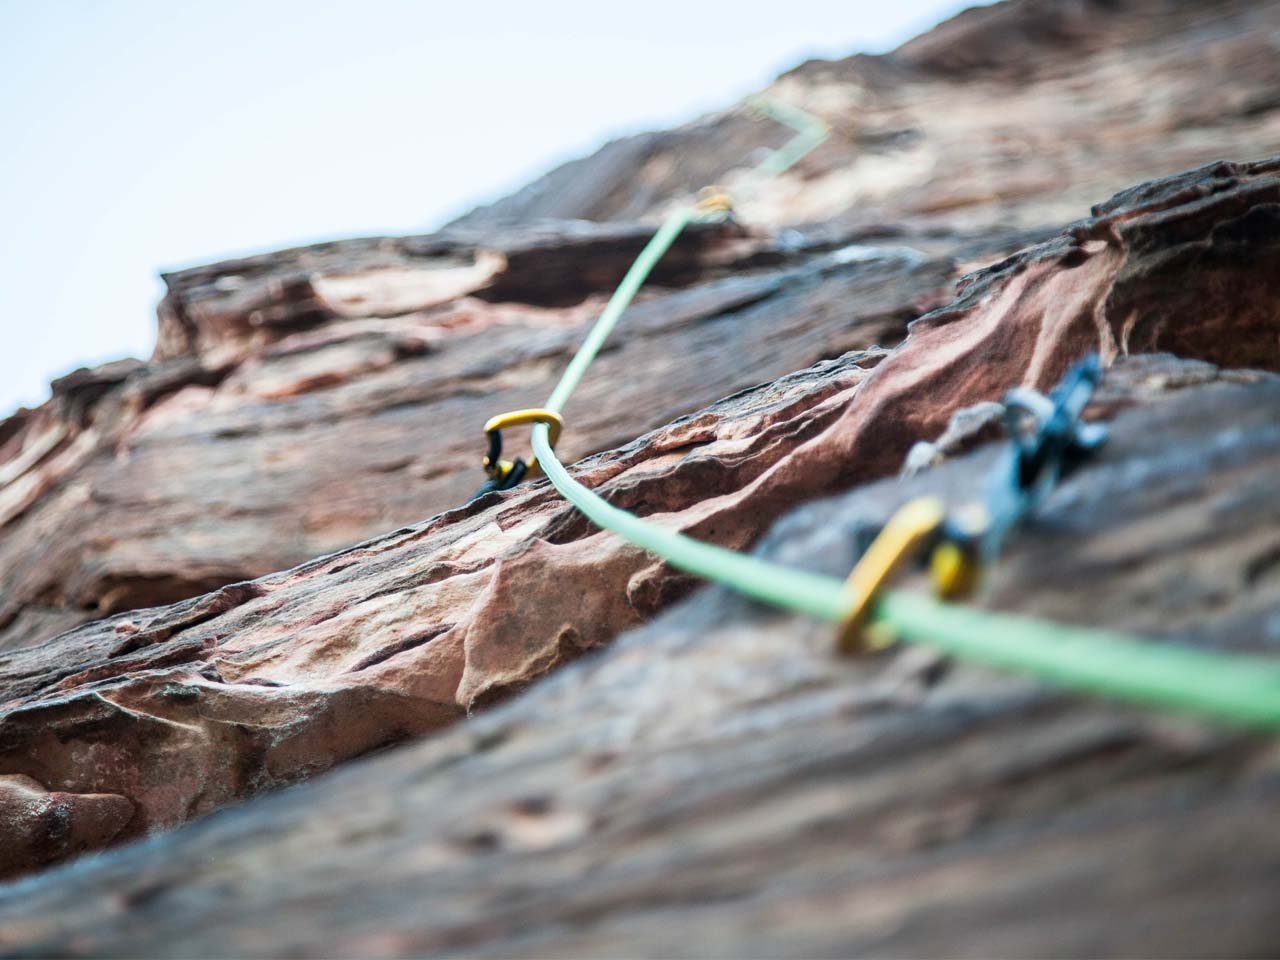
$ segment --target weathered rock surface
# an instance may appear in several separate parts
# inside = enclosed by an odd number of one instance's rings
[[[654,216],[672,200],[753,160],[785,131],[733,112],[671,132],[618,142],[436,236],[334,242],[169,275],[155,357],[73,374],[56,385],[53,402],[0,423],[0,650],[37,642],[94,617],[183,599],[302,562],[459,504],[475,488],[478,426],[499,407],[539,401],[583,328],[646,237],[641,226],[564,223],[563,219],[624,220]],[[1280,2],[1022,0],[968,12],[887,56],[807,63],[778,80],[771,92],[823,115],[836,132],[829,143],[742,210],[752,233],[711,229],[689,236],[658,271],[651,306],[673,294],[671,329],[656,339],[620,345],[621,369],[656,369],[652,350],[683,356],[709,379],[589,384],[565,443],[572,458],[610,448],[730,393],[853,348],[897,343],[908,320],[950,297],[945,260],[958,261],[957,276],[1059,231],[1095,201],[1131,184],[1224,157],[1248,158],[1280,150]],[[755,318],[777,327],[802,311],[752,304],[823,252],[856,244],[904,244],[935,261],[891,291],[850,290],[840,302],[869,303],[857,325],[836,306],[817,304],[800,329],[775,333],[786,354],[718,360],[730,345],[700,338],[700,328]],[[763,228],[803,221],[812,225],[771,238]],[[758,328],[744,327],[742,342],[759,341]],[[561,219],[539,228],[529,217]]]
[[[101,848],[117,837],[133,815],[133,803],[117,794],[83,794],[49,793],[37,781],[22,775],[0,775],[0,823],[4,824],[4,847],[0,851],[0,877],[58,860],[73,854]]]
[[[470,239],[458,236],[348,242],[226,263],[169,277],[157,360],[81,372],[55,384],[55,400],[15,425],[0,470],[0,649],[26,646],[92,617],[177,600],[283,568],[464,503],[482,480],[483,422],[496,412],[541,403],[589,322],[649,234],[645,228],[559,224]],[[641,304],[571,408],[565,455],[575,457],[616,445],[733,392],[856,348],[899,340],[909,320],[949,295],[953,263],[907,250],[881,257],[878,268],[807,254],[731,227],[695,229],[678,247]]]
[[[565,220],[497,226],[505,216],[647,217],[760,141],[762,127],[731,115],[645,141],[625,141],[436,236],[333,242],[169,275],[155,356],[77,372],[55,383],[51,403],[0,423],[0,876],[166,829],[242,801],[201,823],[0,891],[0,949],[29,953],[615,955],[1266,954],[1274,943],[1276,741],[1062,696],[911,650],[851,663],[831,656],[829,631],[709,590],[667,612],[694,583],[590,525],[541,481],[470,503],[487,415],[540,402],[650,228]],[[1277,644],[1278,506],[1280,321],[1280,159],[1213,163],[1129,188],[1062,228],[1109,188],[1218,156],[1275,151],[1278,4],[1024,2],[972,12],[887,56],[801,66],[774,91],[831,120],[838,138],[729,224],[695,228],[681,240],[570,404],[562,452],[578,477],[614,502],[700,538],[747,550],[784,516],[762,550],[839,575],[851,566],[855,528],[923,489],[971,496],[991,456],[982,410],[1011,385],[1048,386],[1083,352],[1098,351],[1113,370],[1090,415],[1116,418],[1115,438],[1012,547],[983,602],[1194,643],[1270,652]],[[398,748],[273,797],[258,796],[395,743]],[[769,224],[807,217],[824,221],[776,233]]]
[[[649,618],[688,587],[688,580],[591,525],[542,482],[478,501],[287,572],[231,586],[170,608],[116,615],[0,659],[0,768],[63,792],[120,794],[136,805],[125,836],[172,826],[229,802],[308,776],[373,748],[441,727]],[[855,351],[729,398],[578,466],[578,477],[618,503],[704,539],[744,549],[782,512],[807,499],[896,471],[912,443],[942,434],[952,414],[1018,383],[1047,388],[1077,356],[1097,349],[1108,362],[1123,353],[1167,350],[1229,366],[1280,367],[1272,305],[1280,293],[1280,165],[1280,160],[1244,165],[1220,164],[1122,193],[1062,235],[965,279],[957,300],[918,319],[898,349]],[[759,297],[772,275],[710,283],[699,295],[754,282],[756,308],[790,335],[821,308],[858,297],[860,280],[878,290],[929,266],[901,253],[849,263],[838,253],[800,270],[799,296]],[[761,325],[750,335],[749,309],[691,328],[703,342],[739,345],[786,362],[788,348]],[[628,342],[644,341],[645,330],[670,331],[676,313],[669,299],[634,318]],[[646,358],[664,385],[710,379],[707,371],[667,362],[656,345]],[[617,364],[632,362],[624,345],[592,372],[595,384],[625,382]]]
[[[767,92],[824,117],[834,130],[832,139],[743,208],[750,223],[823,222],[828,229],[907,237],[939,231],[1056,227],[1095,201],[1137,182],[1224,157],[1253,158],[1280,148],[1280,8],[1275,0],[1020,0],[967,11],[889,54],[807,62],[779,78]],[[563,217],[602,220],[643,218],[705,182],[733,183],[756,159],[763,141],[776,146],[786,134],[735,109],[678,128],[612,142],[593,156],[561,166],[510,197],[472,212],[458,222],[477,226],[530,217]]]
[[[832,630],[760,607],[710,589],[506,705],[436,737],[357,763],[312,783],[226,812],[158,840],[31,880],[0,896],[0,941],[10,953],[107,955],[828,956],[1183,956],[1267,954],[1280,936],[1274,893],[1280,858],[1273,822],[1280,796],[1280,757],[1274,740],[1049,692],[1023,680],[944,662],[918,647],[852,661],[832,656]],[[1117,414],[1107,447],[1064,484],[995,570],[987,603],[1067,620],[1140,630],[1171,641],[1271,652],[1279,648],[1275,475],[1280,466],[1280,378],[1219,374],[1212,366],[1143,357],[1121,365],[1099,405]],[[761,546],[777,560],[839,574],[851,563],[855,531],[915,493],[971,497],[993,460],[988,448],[902,482],[888,480],[793,512]]]

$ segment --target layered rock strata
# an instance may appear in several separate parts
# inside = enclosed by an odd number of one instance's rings
[[[689,579],[591,525],[542,481],[486,497],[288,571],[232,585],[171,607],[116,614],[0,659],[0,767],[63,793],[120,795],[134,806],[120,838],[166,828],[236,800],[307,777],[363,752],[447,725],[650,618],[689,588]],[[953,414],[1017,384],[1046,388],[1078,357],[1095,350],[1106,360],[1163,350],[1226,367],[1278,367],[1273,306],[1280,288],[1280,160],[1250,164],[1219,164],[1126,191],[1056,238],[963,279],[957,299],[919,318],[899,348],[855,350],[737,394],[576,466],[577,477],[620,505],[701,539],[744,550],[777,518],[801,502],[897,472],[911,444],[941,435]],[[893,251],[851,259],[837,251],[791,273],[781,289],[774,274],[712,282],[710,290],[756,283],[771,291],[723,317],[674,328],[670,300],[639,312],[621,349],[603,359],[591,380],[607,391],[626,381],[627,341],[652,343],[650,358],[662,358],[663,333],[677,329],[785,364],[789,346],[770,330],[814,329],[835,337],[835,305],[881,303],[857,291],[905,292],[911,275],[937,282],[929,260]],[[708,382],[708,372],[669,357],[642,383]],[[846,318],[845,336],[858,336],[857,312]]]

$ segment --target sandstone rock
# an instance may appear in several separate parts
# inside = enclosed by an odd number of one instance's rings
[[[1208,4],[1170,0],[1020,0],[967,11],[887,55],[807,62],[779,78],[767,92],[822,116],[835,131],[827,143],[742,209],[749,223],[820,223],[844,236],[919,237],[931,232],[1056,227],[1098,200],[1137,182],[1225,157],[1251,158],[1274,153],[1280,140],[1280,64],[1275,38],[1280,25],[1280,4],[1273,0],[1232,0]],[[753,163],[763,142],[776,146],[785,134],[734,109],[667,131],[618,140],[588,158],[564,164],[517,193],[460,218],[465,225],[498,224],[529,217],[565,217],[604,220],[644,218],[704,182],[728,183]]]
[[[898,956],[1182,956],[1267,954],[1280,932],[1272,891],[1280,854],[1272,826],[1280,792],[1275,738],[1244,735],[1165,715],[1056,693],[1021,679],[942,661],[917,648],[852,661],[832,656],[832,629],[709,589],[504,706],[435,736],[78,868],[47,873],[0,895],[0,941],[8,951],[39,955]],[[987,604],[1238,650],[1276,650],[1275,473],[1280,467],[1280,377],[1226,376],[1206,365],[1149,358],[1118,366],[1109,386],[1115,418],[1109,443],[1059,489],[994,570]],[[911,479],[862,487],[788,515],[760,547],[777,560],[839,574],[851,564],[855,531],[914,494],[971,497],[994,460],[990,446]]]
[[[77,372],[56,383],[51,402],[0,424],[0,873],[14,873],[146,834],[173,833],[0,890],[0,950],[32,954],[955,955],[1265,953],[1275,941],[1275,739],[1061,695],[912,649],[851,663],[831,656],[829,630],[710,589],[681,604],[694,582],[593,527],[540,481],[471,502],[487,416],[540,402],[651,227],[566,220],[499,225],[508,215],[645,219],[761,142],[761,127],[734,113],[669,134],[621,142],[434,236],[340,241],[170,274],[155,356]],[[618,504],[703,539],[842,575],[861,531],[915,492],[971,497],[994,455],[981,413],[1011,385],[1046,387],[1086,351],[1113,367],[1089,415],[1114,420],[1113,441],[1011,546],[981,602],[1188,643],[1270,652],[1276,646],[1276,502],[1280,273],[1280,159],[1217,161],[1274,151],[1277,4],[1022,2],[971,12],[886,57],[802,65],[773,90],[826,116],[838,137],[729,224],[694,228],[677,245],[571,403],[562,451],[577,477]],[[1066,225],[1108,191],[1156,174]],[[916,446],[914,477],[892,480]]]
[[[350,242],[202,268],[169,278],[171,291],[161,309],[161,347],[151,363],[75,374],[50,403],[11,425],[0,471],[0,649],[23,647],[96,616],[166,603],[281,569],[463,504],[482,480],[483,422],[496,412],[540,403],[589,322],[647,236],[646,228],[559,224],[525,229],[490,241],[435,238]],[[910,319],[945,297],[954,270],[948,258],[884,256],[879,265],[834,263],[826,254],[784,251],[770,238],[722,226],[691,231],[646,296],[572,409],[565,450],[571,458],[606,449],[728,394],[855,348],[900,340]],[[465,258],[506,264],[458,299],[426,307],[422,289]],[[295,299],[306,285],[332,298],[304,310]],[[250,314],[266,312],[293,319],[256,326]],[[354,301],[352,276],[360,278],[368,304]],[[653,378],[624,377],[621,370],[653,369]],[[399,292],[375,292],[391,273]]]
[[[475,487],[475,434],[496,405],[534,403],[647,234],[636,223],[592,224],[562,218],[614,220],[656,216],[671,200],[750,161],[783,131],[733,112],[674,132],[621,141],[437,235],[333,242],[170,274],[154,358],[73,375],[50,404],[0,423],[0,650],[35,643],[94,617],[183,599],[308,560],[452,507]],[[1280,26],[1280,3],[1024,0],[966,13],[889,55],[805,64],[778,80],[770,92],[821,113],[837,131],[829,144],[741,212],[755,232],[695,231],[660,266],[650,300],[680,294],[671,309],[686,317],[662,341],[714,377],[625,396],[590,394],[566,444],[571,458],[607,449],[731,393],[852,348],[897,343],[907,320],[949,299],[948,258],[964,272],[1051,236],[1098,198],[1137,181],[1226,156],[1247,157],[1272,152],[1280,137],[1274,33]],[[716,361],[726,342],[700,338],[701,319],[790,316],[791,310],[745,311],[772,281],[742,284],[742,275],[776,271],[779,284],[828,250],[883,258],[887,242],[903,257],[933,260],[891,293],[850,287],[848,301],[870,301],[859,325],[817,302],[805,329],[776,335],[792,352]],[[627,369],[650,365],[644,345],[632,341]],[[809,220],[810,226],[769,237],[763,228]]]
[[[20,775],[0,775],[0,833],[4,838],[4,846],[0,850],[0,878],[85,851],[101,848],[116,838],[133,815],[133,803],[117,794],[78,794],[46,791],[35,779]]]
[[[687,590],[689,580],[585,521],[544,482],[493,495],[291,570],[232,586],[173,607],[113,616],[0,659],[0,769],[36,777],[52,790],[121,794],[137,805],[127,834],[171,827],[229,802],[306,777],[369,750],[444,726],[640,623]],[[1280,160],[1241,165],[1219,164],[1124,193],[1060,236],[964,279],[957,300],[920,318],[896,350],[857,350],[733,396],[576,467],[577,476],[615,502],[703,539],[742,549],[795,504],[896,472],[912,442],[938,437],[954,412],[1020,384],[1046,388],[1082,353],[1099,350],[1108,362],[1136,348],[1170,350],[1224,364],[1280,367],[1269,310],[1280,291],[1280,233],[1267,227],[1280,199]],[[685,328],[670,298],[632,318],[625,341],[646,343],[653,377],[668,389],[678,374],[707,386],[710,370],[663,362],[663,335],[684,328],[704,343],[734,343],[794,367],[788,348],[765,329],[811,330],[813,312],[866,291],[895,291],[929,264],[892,258],[844,263],[828,255],[782,280],[773,275],[713,282],[686,295],[696,305],[736,290],[730,331],[704,321]],[[593,370],[594,403],[609,395],[632,357],[624,345]]]

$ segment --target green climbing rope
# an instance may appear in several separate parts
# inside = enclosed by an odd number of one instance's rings
[[[876,619],[890,627],[895,636],[970,661],[1023,672],[1064,688],[1199,714],[1236,724],[1280,728],[1280,662],[1136,640],[1119,634],[944,603],[922,594],[885,592],[875,606]],[[643,520],[611,504],[572,478],[556,457],[545,422],[532,425],[532,450],[553,486],[597,525],[651,552],[673,566],[771,604],[833,623],[845,623],[852,604],[845,583],[837,579],[794,569],[702,542]],[[547,400],[545,408],[559,414],[621,316],[657,262],[698,212],[682,207],[666,219],[629,270]],[[758,105],[768,114],[798,131],[789,143],[769,156],[747,179],[750,188],[786,170],[827,136],[825,124],[794,108],[767,101]]]

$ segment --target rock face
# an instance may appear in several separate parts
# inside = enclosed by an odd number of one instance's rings
[[[0,649],[24,647],[98,616],[180,600],[293,565],[456,506],[478,485],[479,426],[497,410],[540,402],[570,350],[648,234],[634,223],[564,223],[652,218],[674,199],[751,161],[785,132],[735,111],[676,131],[617,142],[436,236],[336,242],[168,275],[155,356],[76,373],[55,385],[53,402],[0,423]],[[821,114],[836,131],[828,144],[742,209],[749,230],[709,229],[688,236],[660,267],[645,309],[663,320],[627,322],[614,369],[654,371],[651,378],[596,377],[586,385],[565,442],[569,458],[609,449],[731,393],[858,347],[895,345],[910,319],[951,298],[951,279],[1058,232],[1096,201],[1140,181],[1227,157],[1252,158],[1280,150],[1280,3],[1091,2],[1039,0],[973,10],[887,56],[807,63],[779,79],[770,92]],[[781,305],[776,290],[800,292],[815,255],[856,244],[908,246],[931,260],[891,291],[872,278],[805,312]],[[746,325],[736,345],[706,335],[751,320],[781,326],[771,342]],[[847,254],[850,272],[869,273],[855,249]],[[770,226],[806,222],[809,226],[773,236]],[[654,350],[689,362],[656,364]]]
[[[5,847],[0,853],[0,875],[7,875],[64,858],[70,855],[103,847],[118,837],[133,815],[134,807],[128,799],[117,794],[84,794],[50,793],[37,781],[22,775],[0,776],[0,821],[4,826]]]
[[[0,491],[0,649],[24,647],[91,617],[173,601],[283,568],[464,503],[482,480],[483,422],[495,412],[540,403],[590,321],[648,236],[646,228],[560,224],[468,239],[458,236],[342,243],[219,265],[170,277],[156,360],[81,372],[55,384],[55,400],[12,426],[3,469],[11,479]],[[569,413],[574,422],[564,450],[571,458],[615,445],[725,395],[855,348],[899,340],[909,320],[948,295],[953,267],[947,258],[904,250],[880,270],[840,263],[731,227],[695,230],[681,242],[645,300]],[[655,371],[653,380],[622,375],[637,368]]]
[[[1275,741],[1062,696],[906,649],[851,663],[832,656],[828,631],[710,590],[680,604],[694,583],[589,524],[542,481],[472,501],[487,415],[540,402],[650,228],[562,221],[498,226],[497,214],[633,216],[655,213],[703,163],[746,144],[745,121],[731,116],[670,135],[641,160],[617,144],[574,168],[603,206],[575,209],[564,171],[436,236],[335,242],[170,275],[155,357],[78,372],[54,384],[54,400],[0,426],[0,872],[13,874],[252,800],[200,824],[0,893],[0,946],[35,953],[607,955],[1150,954],[1265,952],[1280,934],[1267,890],[1280,861],[1264,827],[1275,802]],[[1156,141],[1178,140],[1170,155],[1208,159],[1222,144],[1158,129],[1028,146],[1039,162],[1060,164],[1057,186],[925,209],[918,198],[1006,177],[1009,168],[971,124],[1013,121],[988,106],[993,90],[1047,105],[1124,67],[1153,86],[1102,85],[1101,103],[1140,109],[1212,83],[1231,54],[1242,91],[1276,79],[1254,54],[1278,6],[1101,5],[1025,2],[973,12],[885,57],[801,66],[777,86],[828,118],[866,123],[912,109],[919,138],[845,137],[731,223],[694,229],[681,240],[569,406],[562,452],[578,478],[617,504],[709,542],[764,552],[839,575],[852,565],[856,529],[922,489],[973,497],[993,450],[964,418],[1014,385],[1048,388],[1082,354],[1096,350],[1113,370],[1090,415],[1115,420],[1113,440],[1013,545],[981,602],[1181,641],[1266,651],[1276,646],[1276,544],[1280,325],[1280,159],[1211,163],[1130,187],[1063,227],[1048,218],[1096,176],[1157,169]],[[869,158],[928,147],[956,162],[851,213]],[[1270,108],[1224,113],[1213,89],[1204,121],[1248,155],[1272,136]],[[257,797],[394,743],[397,749],[276,797]],[[610,208],[624,159],[643,186]],[[825,222],[774,232],[769,222],[821,210]],[[663,152],[679,149],[692,166],[655,179]],[[893,480],[915,444],[942,439],[913,461],[911,480]],[[1186,80],[1166,54],[1180,40]]]
[[[710,589],[503,707],[428,739],[73,870],[51,873],[0,895],[0,936],[7,949],[32,955],[737,956],[1249,955],[1267,952],[1280,933],[1273,895],[1280,854],[1272,827],[1280,793],[1276,741],[1053,693],[1014,678],[947,663],[919,648],[851,661],[832,656],[832,631]],[[996,569],[988,602],[1065,619],[1162,633],[1165,642],[1209,642],[1262,651],[1277,649],[1274,472],[1280,468],[1280,377],[1223,374],[1211,365],[1148,356],[1119,364],[1097,411],[1116,414],[1108,446],[1061,488]],[[851,562],[855,530],[917,493],[970,497],[993,460],[987,448],[903,482],[882,481],[792,513],[761,546],[771,557],[840,574]],[[607,548],[597,534],[568,545],[585,557]],[[200,698],[207,685],[181,681]]]
[[[1280,143],[1280,4],[1272,0],[1020,0],[970,10],[889,54],[805,63],[779,78],[769,92],[826,118],[834,132],[828,142],[743,210],[752,223],[812,222],[883,235],[910,235],[934,231],[1053,228],[1102,198],[1140,181],[1223,157],[1248,158],[1274,152]],[[529,216],[627,220],[641,217],[707,182],[730,184],[751,162],[764,137],[774,146],[784,137],[734,109],[670,131],[617,140],[590,157],[566,164],[513,195],[460,219],[474,226]]]
[[[63,792],[119,794],[135,804],[127,835],[165,827],[267,788],[295,781],[378,746],[438,728],[642,622],[688,588],[687,580],[610,535],[599,533],[543,482],[482,499],[281,574],[229,586],[170,608],[119,614],[5,656],[0,681],[0,766]],[[963,280],[957,300],[920,318],[897,350],[860,349],[738,394],[577,466],[579,478],[621,504],[701,538],[744,549],[777,517],[796,503],[895,471],[912,443],[942,434],[952,414],[1018,383],[1045,388],[1078,356],[1097,349],[1108,362],[1121,354],[1167,350],[1230,366],[1279,366],[1271,305],[1280,293],[1280,160],[1244,165],[1219,164],[1123,193],[1062,235]],[[891,292],[920,274],[937,282],[929,261],[891,250],[847,263],[838,251],[787,274],[792,290],[773,273],[709,283],[691,298],[751,286],[754,307],[731,312],[726,330],[713,320],[685,328],[706,343],[741,343],[786,362],[815,306],[857,297],[863,287]],[[680,317],[667,299],[632,320],[630,342],[651,342],[650,363],[660,362],[662,337]],[[633,362],[625,345],[595,372],[596,383],[623,380],[612,364]],[[777,342],[776,330],[791,334],[789,348]]]

